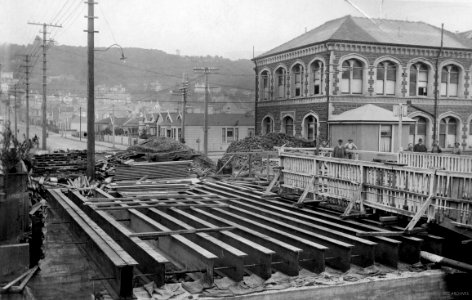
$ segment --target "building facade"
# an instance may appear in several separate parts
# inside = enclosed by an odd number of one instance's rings
[[[444,46],[440,52],[441,29],[425,23],[377,19],[373,21],[365,18],[346,16],[329,22],[253,59],[256,73],[256,133],[282,132],[312,140],[337,139],[330,135],[330,121],[332,117],[367,104],[373,104],[392,111],[394,106],[401,103],[408,105],[408,117],[416,121],[407,127],[409,142],[413,143],[422,137],[427,147],[431,146],[434,131],[441,147],[447,148],[459,141],[465,149],[472,148],[472,103],[471,92],[472,42],[460,35],[444,31]],[[435,91],[438,91],[437,112],[435,108]],[[436,87],[435,74],[438,78]]]

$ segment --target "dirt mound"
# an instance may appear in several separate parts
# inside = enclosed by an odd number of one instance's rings
[[[285,145],[287,147],[315,147],[315,142],[301,139],[281,133],[271,133],[263,136],[248,137],[244,139],[237,141],[233,142],[227,149],[226,153],[228,154],[232,152],[244,152],[258,150],[273,150],[274,147]]]

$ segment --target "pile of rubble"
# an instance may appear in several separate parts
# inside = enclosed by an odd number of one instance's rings
[[[236,177],[242,177],[254,175],[255,177],[268,176],[269,170],[277,166],[277,163],[268,159],[267,151],[274,151],[276,147],[284,146],[289,147],[313,147],[315,146],[314,142],[298,138],[282,133],[270,133],[263,136],[248,137],[244,139],[231,143],[223,157],[218,162],[218,170],[222,169],[222,173],[231,174],[237,170]],[[243,153],[247,152],[251,152],[251,157]],[[251,165],[251,169],[250,171],[248,165],[249,161]]]
[[[279,147],[284,145],[287,147],[314,147],[315,145],[313,141],[309,141],[304,139],[297,138],[283,133],[269,133],[269,134],[262,136],[247,137],[247,138],[237,141],[233,142],[227,149],[226,153],[228,154],[234,152],[244,152],[258,150],[272,150],[276,147]]]

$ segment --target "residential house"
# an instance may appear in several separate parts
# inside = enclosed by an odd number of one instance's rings
[[[217,114],[208,114],[208,152],[224,152],[232,142],[254,135],[254,117],[249,114],[228,114],[221,113]],[[185,114],[185,134],[184,139],[186,144],[190,147],[198,151],[203,151],[204,123],[204,114],[192,113]],[[182,114],[178,113],[165,113],[160,123],[158,122],[160,136],[164,136],[179,140],[182,135]]]

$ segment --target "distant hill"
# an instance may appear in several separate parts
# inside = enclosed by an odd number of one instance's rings
[[[123,85],[133,96],[142,99],[154,98],[158,95],[169,94],[169,90],[174,89],[181,81],[182,73],[186,72],[192,83],[198,75],[194,72],[192,68],[206,66],[219,68],[218,74],[211,74],[210,79],[210,85],[221,87],[223,94],[230,89],[234,95],[234,89],[246,93],[254,94],[254,78],[253,63],[249,60],[238,60],[234,61],[220,57],[213,57],[179,56],[152,49],[128,48],[123,49],[126,59],[125,63],[120,62],[121,52],[116,47],[105,52],[97,51],[95,55],[95,85],[104,84],[108,86]],[[87,47],[80,47],[59,45],[51,47],[48,51],[48,75],[49,79],[48,90],[52,92],[72,92],[85,95],[87,83]],[[2,44],[0,48],[0,56],[4,61],[4,71],[16,71],[22,63],[23,57],[16,56],[26,53],[26,47],[21,45],[12,45]],[[33,72],[31,80],[33,89],[41,89],[41,57],[39,57]],[[157,93],[156,88],[160,87],[161,91]],[[10,58],[5,62],[6,57]]]

